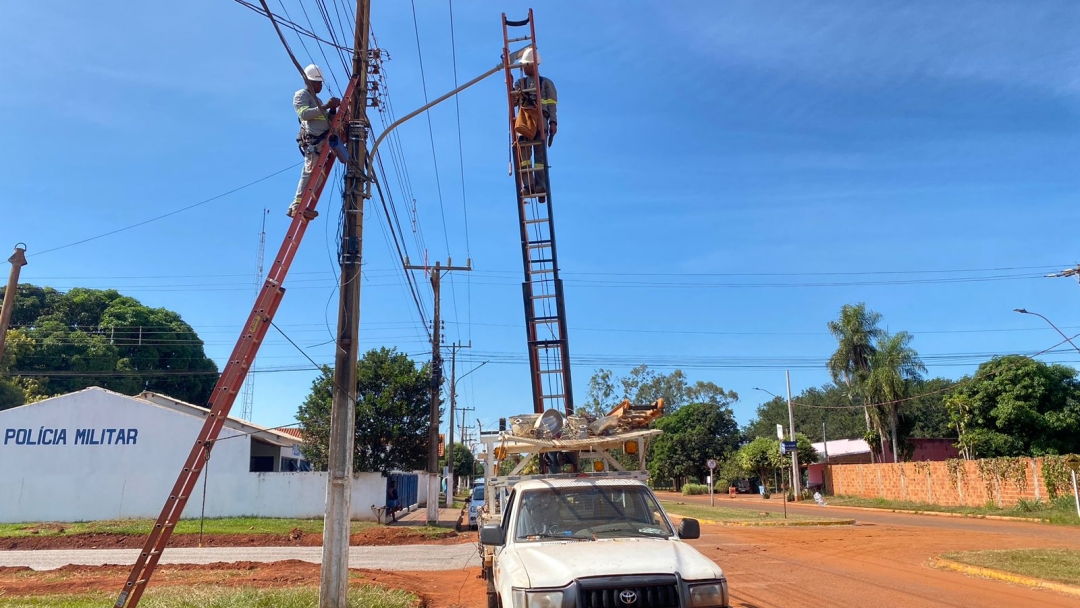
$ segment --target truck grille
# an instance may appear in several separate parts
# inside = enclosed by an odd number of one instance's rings
[[[582,589],[580,607],[585,608],[679,608],[679,598],[676,584],[658,584],[660,585],[626,586],[604,588]]]

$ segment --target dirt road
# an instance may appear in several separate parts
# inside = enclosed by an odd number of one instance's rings
[[[1080,545],[1080,529],[1034,524],[879,513],[849,509],[794,506],[806,513],[853,517],[861,523],[854,526],[807,528],[749,528],[702,525],[702,539],[689,542],[723,567],[729,579],[735,608],[913,608],[1006,607],[1075,608],[1077,599],[931,568],[932,558],[943,553],[964,550],[1039,547],[1074,547]],[[412,571],[363,571],[363,578],[377,584],[408,589],[422,596],[430,608],[482,608],[485,604],[484,584],[471,562],[445,562],[443,571],[419,572],[421,562],[404,547],[384,547]],[[191,566],[164,566],[154,584],[191,584],[195,582],[257,586],[317,584],[319,568],[312,563],[282,562],[274,564]],[[56,576],[63,573],[89,589],[112,589],[127,575],[124,568],[73,566],[36,577],[21,571],[0,569],[0,590],[16,586],[20,594],[57,592],[65,586]],[[426,559],[458,546],[428,546],[418,548]],[[755,501],[735,501],[723,505],[768,510]],[[664,497],[687,502],[689,497]],[[388,567],[391,561],[373,567]]]
[[[1080,544],[1080,529],[1039,524],[886,513],[828,507],[789,505],[792,512],[857,519],[857,526],[809,528],[741,528],[702,526],[702,538],[691,543],[723,567],[731,584],[734,607],[750,608],[767,607],[789,608],[869,606],[876,608],[926,608],[1003,606],[1076,607],[1077,599],[931,568],[932,558],[943,553],[966,550],[1038,547],[1074,547]],[[724,500],[722,506],[766,510],[782,510],[783,504],[761,506],[767,501],[753,500]],[[708,497],[685,497],[670,494],[663,499],[708,504]]]

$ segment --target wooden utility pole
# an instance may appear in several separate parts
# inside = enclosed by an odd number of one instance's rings
[[[6,335],[13,312],[21,267],[27,264],[25,257],[25,245],[20,243],[15,246],[14,253],[8,260],[11,264],[11,269],[0,312],[0,361],[2,361],[6,342]]]
[[[440,292],[442,273],[453,271],[471,271],[471,260],[464,266],[454,266],[449,258],[446,267],[437,261],[434,266],[424,265],[411,265],[406,258],[405,270],[421,270],[429,273],[433,289],[434,305],[432,335],[432,363],[431,398],[429,428],[429,440],[428,471],[429,475],[427,498],[427,523],[432,526],[438,523],[439,470],[438,466],[439,428],[440,424],[439,415],[440,396],[442,380],[441,333],[442,328],[440,315],[441,301]],[[447,492],[451,495],[452,489],[448,486]]]
[[[328,484],[321,569],[319,608],[346,608],[348,604],[348,569],[351,513],[350,502],[353,469],[358,349],[358,334],[363,215],[367,157],[368,53],[370,0],[357,0],[352,76],[355,80],[351,105],[353,115],[348,118],[347,148],[349,157],[346,167],[343,194],[344,217],[340,258],[340,289],[328,462]]]

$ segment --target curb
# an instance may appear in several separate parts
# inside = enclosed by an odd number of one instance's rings
[[[934,560],[934,566],[941,569],[948,569],[965,574],[998,580],[1032,588],[1050,590],[1080,598],[1080,587],[1045,580],[1006,572],[994,569],[965,564],[937,556]]]
[[[833,504],[837,508],[859,510],[875,512],[888,512],[902,514],[925,515],[929,516],[962,518],[975,519],[987,519],[989,520],[1044,524],[1049,523],[1049,520],[1041,518],[975,514],[946,512],[942,511],[932,511],[901,509],[893,509],[881,507],[872,507],[850,506],[839,504]]]
[[[799,520],[763,521],[759,522],[753,521],[724,521],[704,520],[699,520],[701,523],[724,526],[747,527],[789,527],[798,526],[802,527],[823,526],[855,525],[856,521],[852,519],[824,520]]]

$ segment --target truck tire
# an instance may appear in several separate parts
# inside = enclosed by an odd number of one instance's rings
[[[489,592],[487,595],[487,608],[501,608],[501,603],[498,596],[497,592]]]

